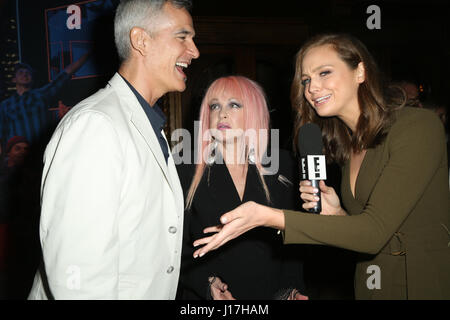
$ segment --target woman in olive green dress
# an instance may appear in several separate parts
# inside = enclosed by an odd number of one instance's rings
[[[360,299],[450,299],[450,223],[447,157],[444,130],[438,118],[431,111],[403,106],[405,99],[401,91],[385,88],[372,57],[360,41],[348,35],[318,35],[306,43],[297,55],[295,75],[292,86],[292,103],[297,113],[296,130],[305,123],[313,122],[321,126],[325,152],[328,160],[339,163],[343,171],[340,197],[321,180],[320,184],[322,207],[321,215],[285,210],[279,210],[249,202],[221,216],[222,225],[209,227],[204,232],[217,232],[213,235],[194,241],[194,246],[205,245],[194,252],[194,257],[199,257],[256,226],[272,227],[283,231],[285,244],[294,243],[328,245],[360,252],[355,274],[355,298]],[[303,208],[308,209],[316,205],[315,190],[307,180],[300,183],[301,198],[305,201]]]

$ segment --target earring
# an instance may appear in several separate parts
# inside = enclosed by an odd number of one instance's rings
[[[216,140],[214,140],[214,142],[212,144],[211,151],[206,161],[206,162],[208,165],[212,165],[215,161],[216,156],[216,152],[217,144],[218,144]]]
[[[251,148],[249,151],[248,156],[248,160],[250,164],[254,164],[256,163],[256,159],[255,152],[254,148]]]

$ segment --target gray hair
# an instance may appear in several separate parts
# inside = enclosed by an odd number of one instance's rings
[[[114,32],[115,42],[119,56],[122,61],[127,60],[129,56],[131,47],[129,34],[133,27],[139,27],[144,29],[151,35],[154,30],[152,27],[151,22],[159,16],[165,3],[169,2],[175,7],[179,9],[184,8],[190,12],[192,5],[192,0],[121,0],[121,1],[116,10],[114,25]]]

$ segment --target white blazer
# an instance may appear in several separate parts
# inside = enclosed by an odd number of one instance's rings
[[[179,275],[183,224],[183,194],[173,159],[170,154],[167,165],[156,136],[146,114],[133,93],[119,74],[115,74],[106,87],[78,104],[65,116],[56,129],[45,151],[41,198],[40,238],[49,292],[44,289],[45,278],[38,270],[29,299],[46,299],[52,296],[56,299],[175,299]]]

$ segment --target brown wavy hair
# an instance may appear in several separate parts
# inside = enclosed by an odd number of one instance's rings
[[[349,159],[352,152],[358,153],[366,149],[375,147],[383,141],[394,118],[394,111],[402,107],[406,103],[405,95],[397,88],[390,86],[384,86],[381,74],[373,58],[363,43],[357,39],[347,34],[325,34],[313,37],[304,44],[296,56],[295,74],[291,88],[291,104],[296,113],[294,131],[294,149],[297,140],[298,130],[303,124],[311,122],[316,123],[321,127],[325,152],[328,161],[342,164]],[[330,45],[351,70],[355,70],[362,61],[365,72],[365,81],[358,86],[358,101],[361,113],[354,133],[337,117],[320,117],[305,98],[304,93],[305,88],[302,82],[302,61],[310,49],[325,45]]]

